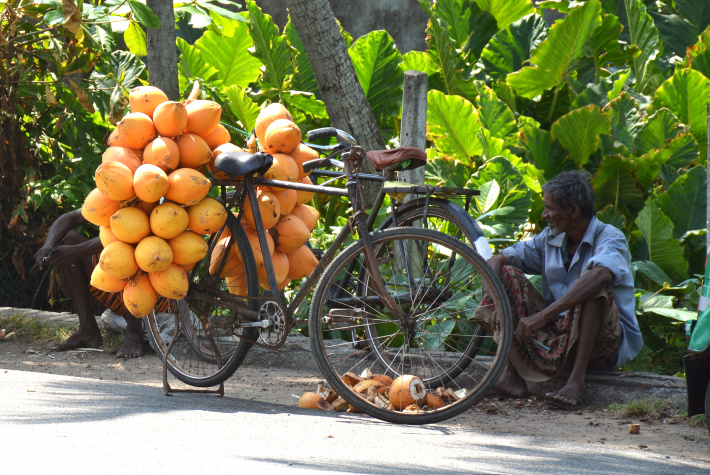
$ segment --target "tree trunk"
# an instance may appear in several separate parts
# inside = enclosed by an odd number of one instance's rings
[[[327,0],[286,0],[290,15],[311,63],[318,86],[332,125],[351,134],[365,150],[384,149],[385,145],[367,99],[355,73],[353,65],[348,53],[346,44]],[[374,184],[374,188],[367,186],[365,192],[365,200],[369,207],[374,201],[378,185]],[[365,161],[365,171],[372,172],[373,168],[369,162]]]
[[[178,61],[173,3],[162,0],[147,0],[147,4],[160,19],[161,25],[159,29],[147,29],[147,63],[150,85],[157,87],[163,91],[171,101],[178,101],[180,97],[177,66]]]

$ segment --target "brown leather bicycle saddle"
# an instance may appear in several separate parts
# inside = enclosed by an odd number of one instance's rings
[[[425,165],[427,161],[426,153],[421,149],[417,147],[399,147],[394,149],[384,150],[374,150],[366,152],[366,156],[378,171],[388,168],[394,167],[398,171],[414,169]]]
[[[215,160],[215,168],[231,176],[241,176],[256,172],[262,174],[269,169],[273,161],[272,155],[262,152],[253,153],[237,151],[235,152],[226,152],[219,155]]]

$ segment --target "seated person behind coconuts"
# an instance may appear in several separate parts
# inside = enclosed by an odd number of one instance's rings
[[[55,351],[63,351],[81,347],[96,348],[102,346],[102,337],[92,308],[91,297],[112,311],[124,317],[127,325],[124,342],[115,355],[119,358],[135,358],[143,355],[143,331],[140,319],[133,316],[124,305],[121,292],[111,293],[100,290],[90,285],[91,275],[103,246],[99,238],[88,239],[76,231],[77,227],[88,223],[79,209],[62,215],[50,227],[44,245],[34,254],[40,271],[50,266],[58,269],[66,289],[79,317],[79,329],[64,342],[53,345],[51,349]],[[160,296],[155,311],[167,309],[168,301]]]

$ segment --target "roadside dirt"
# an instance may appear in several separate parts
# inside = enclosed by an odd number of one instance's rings
[[[469,412],[445,423],[467,428],[530,436],[537,436],[562,440],[609,446],[634,452],[646,451],[665,456],[710,461],[710,436],[705,425],[692,425],[681,415],[666,413],[653,419],[619,418],[608,408],[590,406],[578,411],[567,412],[547,407],[538,397],[528,399],[508,400],[497,398],[485,398]],[[147,354],[140,358],[128,360],[117,359],[114,355],[102,350],[77,350],[60,353],[49,351],[47,346],[27,344],[0,339],[0,370],[20,370],[131,383],[156,387],[155,397],[163,397],[161,361],[146,344]],[[225,384],[225,396],[296,408],[298,399],[303,392],[316,390],[318,384],[327,385],[317,370],[306,365],[279,364],[286,360],[289,350],[288,346],[274,352],[252,349],[245,364]],[[629,434],[628,424],[640,424],[640,434]],[[179,383],[170,376],[170,384],[180,388]]]

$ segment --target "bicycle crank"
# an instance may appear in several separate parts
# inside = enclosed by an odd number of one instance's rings
[[[285,312],[281,305],[275,301],[267,301],[260,307],[259,311],[261,327],[259,331],[260,335],[259,337],[264,347],[271,349],[276,349],[281,347],[286,340],[287,336],[287,328]]]

